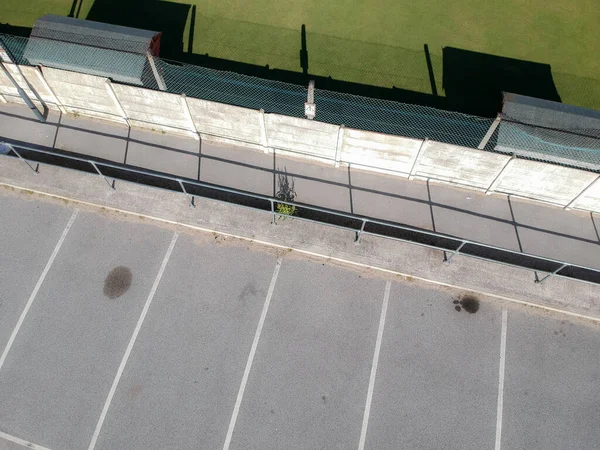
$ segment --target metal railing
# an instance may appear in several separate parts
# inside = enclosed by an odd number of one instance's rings
[[[287,217],[347,230],[355,233],[355,241],[358,245],[364,235],[368,235],[387,238],[443,251],[446,264],[458,255],[466,256],[514,267],[536,271],[535,282],[540,283],[552,276],[567,278],[594,284],[600,284],[600,270],[550,258],[511,250],[439,233],[366,217],[308,205],[223,187],[188,179],[171,176],[163,173],[140,169],[122,164],[115,164],[96,159],[88,159],[35,147],[0,142],[0,155],[7,157],[17,157],[33,171],[39,173],[40,163],[54,165],[95,174],[102,178],[111,189],[116,189],[115,180],[138,183],[153,187],[179,192],[187,196],[190,206],[195,206],[195,197],[208,198],[266,212],[271,216],[271,223],[276,224],[278,219]],[[294,210],[294,215],[286,214],[279,205],[286,205]],[[544,274],[540,279],[538,272]]]

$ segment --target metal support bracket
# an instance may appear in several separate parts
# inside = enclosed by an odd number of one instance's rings
[[[5,143],[5,144],[12,152],[16,154],[18,158],[22,161],[37,174],[39,174],[39,163],[37,163],[35,169],[29,162],[29,161],[22,157],[19,152],[17,152],[15,148],[10,144]]]
[[[535,283],[540,284],[545,280],[555,275],[570,264],[566,264],[562,264],[560,268],[551,273],[548,273],[545,277],[541,278],[543,279],[535,280]]]
[[[452,253],[449,258],[447,258],[444,262],[449,264],[453,257],[460,253],[460,251],[466,243],[466,241],[463,241],[458,248],[454,251]]]
[[[189,205],[189,207],[195,207],[195,203],[194,196],[188,193],[183,184],[182,180],[178,179],[177,180],[181,188],[183,193],[190,198]]]
[[[355,244],[358,245],[360,244],[360,239],[364,230],[367,220],[363,219],[360,230],[357,232],[356,233]]]
[[[270,200],[271,212],[272,216],[272,220],[271,225],[277,225],[275,209],[273,200]]]
[[[99,169],[95,162],[90,160],[91,161],[88,161],[94,168],[100,177],[102,177],[106,182],[112,190],[115,190],[115,179],[113,179],[112,184],[109,180],[109,178],[104,175]]]

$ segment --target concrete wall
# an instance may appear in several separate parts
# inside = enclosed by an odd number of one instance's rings
[[[170,133],[175,133],[197,137],[194,125],[185,106],[185,99],[180,95],[146,89],[127,85],[113,84],[112,87],[117,98],[132,126]]]
[[[188,97],[186,99],[190,112],[193,121],[197,130],[201,135],[203,139],[222,140],[243,145],[245,143],[263,146],[260,121],[263,120],[259,111]]]
[[[417,164],[413,172],[414,176],[438,180],[452,183],[487,190],[510,159],[510,156],[497,154],[453,145],[429,141],[419,157]]]
[[[564,206],[600,212],[600,182],[596,173],[522,159],[511,159],[511,156],[430,141],[424,141],[347,128],[305,119],[263,113],[259,111],[130,86],[112,83],[106,78],[47,68],[21,67],[22,76],[15,65],[4,64],[19,84],[34,101],[39,96],[48,107],[99,118],[126,122],[131,126],[221,141],[263,150],[269,149],[303,158],[318,159],[332,164],[345,163],[367,169],[442,182],[483,190],[521,196]],[[0,72],[0,100],[22,103],[16,89],[5,75]]]
[[[16,81],[34,103],[38,109],[43,110],[43,105],[37,98],[41,99],[48,108],[57,109],[56,100],[52,93],[48,90],[40,73],[36,67],[22,66],[17,67],[16,65],[4,62],[4,66]],[[0,71],[0,93],[6,101],[21,104],[25,104],[19,95],[16,88],[3,71]]]
[[[395,172],[401,175],[409,176],[423,142],[424,141],[353,129],[342,129],[342,141],[339,151],[338,158],[340,162],[346,163],[366,169],[388,172]]]
[[[575,200],[571,205],[572,208],[576,208],[591,211],[596,211],[600,212],[600,176],[598,176],[595,181],[590,184]]]
[[[558,166],[540,162],[520,159],[513,159],[498,179],[494,191],[508,194],[512,194],[566,206],[597,178],[596,174],[580,170]]]
[[[47,68],[43,68],[42,72],[45,80],[63,108],[69,112],[109,120],[123,122],[124,120],[122,112],[108,91],[108,79],[96,76],[81,74],[57,69]]]
[[[336,156],[336,149],[338,137],[339,126],[319,122],[306,119],[296,118],[272,114],[265,114],[265,120],[267,141],[270,148],[278,149],[301,153],[307,156],[323,158],[333,161]]]

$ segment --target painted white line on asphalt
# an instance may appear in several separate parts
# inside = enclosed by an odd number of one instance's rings
[[[501,344],[500,353],[499,376],[498,390],[497,413],[496,431],[495,450],[501,450],[502,421],[503,411],[503,397],[504,389],[505,367],[506,342],[507,332],[507,309],[503,309],[502,314]]]
[[[253,361],[255,355],[262,330],[268,310],[274,290],[275,286],[282,262],[282,260],[278,258],[276,265],[264,304],[248,358],[236,400],[223,448],[223,450],[228,450],[231,442],[235,426],[246,386]]]
[[[16,325],[2,354],[0,357],[0,372],[9,352],[20,329],[34,301],[36,296],[50,269],[59,251],[65,240],[67,235],[73,224],[78,214],[79,210],[75,209],[73,212],[68,222],[63,231],[61,236],[54,249],[47,263],[34,288]]]
[[[371,406],[373,395],[378,363],[384,329],[388,305],[391,286],[391,282],[387,280],[384,296],[381,313],[376,343],[372,364],[367,396],[362,425],[358,449],[363,450],[365,446],[367,432]]]
[[[17,444],[26,447],[27,449],[40,450],[49,450],[51,449],[34,444],[30,442],[8,434],[0,431],[0,438]]]
[[[131,352],[141,328],[162,277],[175,245],[179,234],[175,233],[163,260],[152,287],[139,318],[117,372],[111,387],[93,435],[88,449],[93,450],[95,446],[112,400],[121,377]]]

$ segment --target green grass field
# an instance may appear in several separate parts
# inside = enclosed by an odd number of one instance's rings
[[[139,26],[148,20],[148,28],[161,24],[181,51],[277,69],[300,72],[301,25],[307,26],[308,73],[341,80],[382,87],[395,87],[431,95],[432,87],[423,48],[428,43],[436,88],[439,95],[445,95],[442,83],[443,66],[442,47],[451,47],[549,65],[553,81],[563,102],[600,109],[600,40],[598,34],[600,7],[597,0],[506,0],[499,2],[484,0],[420,0],[332,0],[328,1],[302,0],[289,1],[275,0],[179,0],[161,3],[158,9],[154,0],[94,0],[82,0],[74,5],[72,0],[3,0],[0,4],[0,22],[30,28],[36,18],[46,13],[69,14],[73,6],[79,17]],[[117,12],[125,4],[130,4],[126,14]],[[172,57],[176,54],[171,46],[167,56]],[[195,4],[195,10],[181,6]]]

